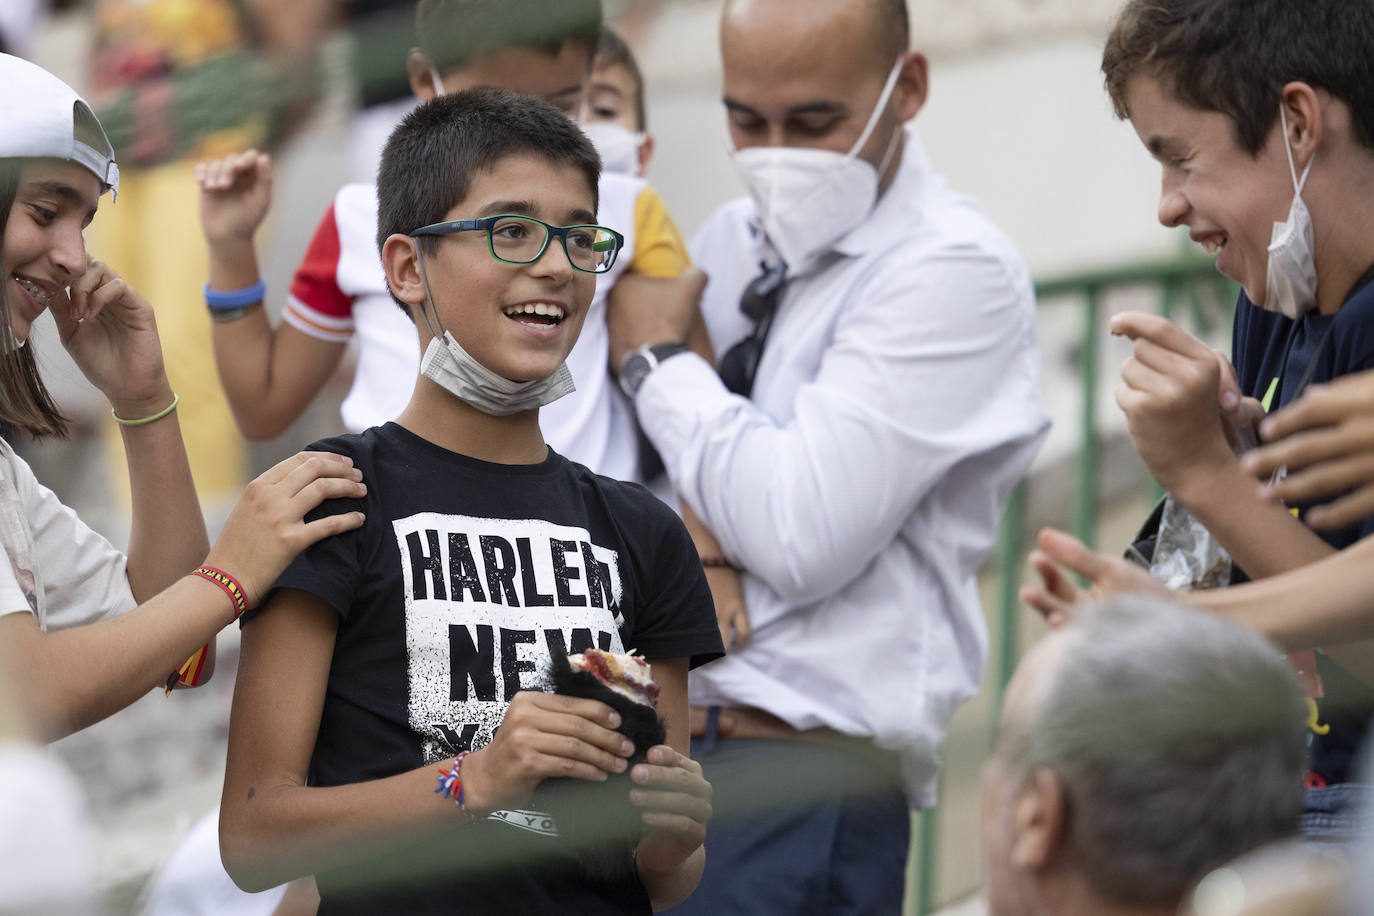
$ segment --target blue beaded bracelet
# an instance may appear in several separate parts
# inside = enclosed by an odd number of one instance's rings
[[[204,285],[204,294],[207,306],[211,309],[234,309],[243,308],[261,302],[264,298],[266,289],[265,282],[260,279],[257,283],[246,288],[230,291],[220,291],[212,289],[208,283]]]

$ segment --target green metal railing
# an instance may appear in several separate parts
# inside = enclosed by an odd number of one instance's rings
[[[1194,256],[1159,262],[1151,262],[1040,280],[1036,285],[1038,303],[1075,298],[1081,307],[1081,333],[1077,356],[1082,388],[1079,412],[1079,442],[1075,462],[1074,498],[1071,527],[1074,534],[1090,545],[1095,543],[1100,509],[1099,478],[1102,445],[1097,413],[1099,362],[1101,348],[1103,306],[1110,294],[1126,289],[1143,287],[1157,290],[1156,311],[1172,320],[1185,306],[1194,327],[1208,331],[1215,323],[1216,310],[1207,311],[1207,301],[1230,305],[1239,287],[1216,271],[1214,260]],[[1002,521],[995,558],[997,604],[993,619],[994,668],[988,730],[995,731],[1005,689],[1020,657],[1018,595],[1029,521],[1027,483],[1023,481],[1012,493]],[[914,897],[907,910],[921,916],[934,912],[937,898],[936,873],[939,851],[938,807],[918,814]],[[1150,481],[1151,492],[1158,494],[1158,486]]]

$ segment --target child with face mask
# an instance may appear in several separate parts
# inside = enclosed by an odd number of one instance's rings
[[[1374,367],[1374,236],[1364,214],[1374,196],[1374,71],[1367,50],[1374,37],[1374,6],[1324,0],[1298,5],[1272,0],[1250,3],[1133,1],[1123,6],[1104,50],[1102,69],[1118,116],[1128,119],[1164,172],[1157,218],[1168,227],[1185,226],[1223,273],[1240,283],[1230,363],[1177,327],[1157,316],[1129,313],[1114,317],[1112,331],[1135,341],[1117,395],[1137,450],[1156,479],[1205,526],[1250,578],[1272,577],[1330,556],[1374,531],[1374,516],[1343,518],[1344,526],[1315,533],[1304,523],[1315,492],[1303,492],[1291,508],[1267,496],[1255,474],[1276,466],[1236,456],[1224,432],[1224,422],[1253,424],[1261,412],[1290,404],[1306,387]],[[1354,648],[1331,648],[1302,660],[1313,705],[1308,833],[1336,836],[1349,827],[1351,764],[1374,707],[1374,660]],[[1061,581],[1048,566],[1050,586]]]
[[[687,755],[687,670],[722,654],[706,580],[681,520],[646,490],[594,474],[544,444],[540,408],[568,395],[566,362],[591,308],[597,278],[612,269],[623,240],[617,231],[596,224],[598,156],[573,123],[547,102],[501,90],[475,89],[435,98],[408,115],[388,142],[379,172],[377,241],[391,294],[410,314],[423,357],[409,402],[393,423],[318,443],[321,448],[352,456],[371,480],[364,529],[322,545],[286,571],[263,610],[246,620],[221,816],[221,849],[226,869],[248,891],[302,875],[316,874],[325,912],[650,912],[682,900],[699,878],[710,788]],[[643,764],[625,765],[634,749],[616,730],[620,717],[602,703],[541,692],[552,658],[592,647],[643,655],[661,686],[657,710],[669,733]],[[616,778],[642,815],[643,829],[623,838],[615,875],[592,875],[582,868],[573,830],[541,808],[540,785],[550,776],[600,782]],[[441,763],[452,781],[437,795],[434,779]]]
[[[603,27],[584,101],[581,122],[582,129],[596,147],[606,171],[641,177],[646,175],[654,147],[654,137],[647,132],[647,107],[643,76],[632,50],[622,37],[608,27]]]
[[[394,417],[405,406],[420,357],[411,320],[391,299],[373,242],[377,205],[374,185],[352,184],[340,189],[319,225],[293,281],[280,324],[273,328],[263,309],[253,237],[270,204],[270,166],[266,156],[250,151],[201,166],[202,225],[210,250],[210,312],[221,381],[242,431],[251,439],[272,438],[298,418],[339,366],[349,340],[358,337],[357,366],[341,411],[345,428],[356,432]],[[642,444],[632,410],[609,371],[611,345],[606,318],[612,303],[627,298],[657,303],[666,295],[677,295],[676,281],[692,273],[686,247],[658,192],[642,178],[607,170],[600,178],[598,219],[621,230],[626,242],[611,271],[598,278],[594,301],[567,367],[575,390],[546,407],[540,423],[552,447],[607,477],[649,484],[665,500],[676,501],[651,451]],[[593,65],[598,46],[613,48],[603,29],[599,0],[424,0],[416,6],[417,46],[407,59],[414,93],[420,101],[474,86],[495,86],[547,99],[571,118],[590,119],[597,86],[615,78],[618,60],[631,72],[632,55],[608,52],[600,71]],[[684,509],[695,544],[708,565],[718,605],[748,628],[738,577],[709,531]],[[711,357],[704,327],[698,326],[685,338],[695,352]],[[494,400],[513,396],[507,380],[487,379],[486,389]]]
[[[263,309],[251,236],[271,201],[267,157],[248,152],[207,164],[201,171],[203,224],[211,251],[212,327],[222,382],[242,431],[251,439],[271,439],[299,417],[340,363],[347,342],[356,335],[360,345],[351,388],[340,410],[345,427],[356,432],[391,418],[407,403],[408,381],[420,361],[410,321],[389,299],[371,238],[375,227],[375,187],[358,183],[341,188],[321,222],[291,285],[280,325],[272,328]],[[417,46],[408,59],[413,92],[420,101],[473,86],[492,85],[545,98],[576,119],[585,109],[584,98],[601,29],[600,5],[594,0],[523,0],[497,5],[468,0],[426,0],[417,6]],[[624,480],[643,480],[633,421],[609,375],[604,313],[606,299],[623,275],[677,278],[690,264],[684,244],[656,191],[640,178],[609,171],[602,179],[600,220],[621,227],[628,242],[613,271],[599,281],[593,315],[569,363],[578,391],[545,413],[545,431],[555,446],[603,474]],[[253,301],[221,306],[220,292],[253,289]]]

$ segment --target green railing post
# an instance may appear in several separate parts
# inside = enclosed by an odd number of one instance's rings
[[[1176,279],[1171,278],[1162,281],[1159,288],[1160,294],[1158,305],[1158,313],[1163,317],[1172,321],[1174,316],[1175,302],[1177,297],[1178,283]]]
[[[918,836],[919,850],[917,884],[916,916],[927,916],[934,912],[936,899],[935,894],[936,845],[937,841],[939,810],[937,806],[920,812],[918,819]]]
[[[1037,299],[1078,296],[1083,306],[1083,324],[1079,365],[1083,387],[1080,415],[1080,447],[1077,455],[1073,527],[1076,534],[1089,545],[1095,542],[1099,501],[1100,446],[1098,440],[1097,401],[1102,293],[1125,286],[1155,285],[1160,289],[1159,312],[1170,318],[1189,295],[1195,318],[1202,318],[1200,286],[1230,282],[1219,276],[1211,259],[1188,257],[1163,262],[1142,263],[1037,281]],[[996,651],[989,729],[995,732],[1005,690],[1019,658],[1019,587],[1027,512],[1027,488],[1024,480],[1011,493],[1002,521],[997,552],[998,584],[997,609],[992,621]],[[916,814],[915,874],[911,897],[905,903],[909,913],[930,916],[936,905],[936,872],[938,861],[939,807]]]
[[[998,549],[998,603],[997,626],[998,651],[994,687],[994,700],[991,726],[994,733],[999,719],[1004,692],[1019,659],[1019,588],[1026,506],[1026,484],[1024,480],[1013,490],[1002,520]]]
[[[1097,432],[1096,399],[1099,347],[1100,303],[1101,286],[1091,285],[1084,290],[1084,326],[1080,350],[1080,366],[1083,383],[1083,396],[1081,404],[1081,439],[1078,459],[1074,530],[1076,535],[1085,543],[1091,546],[1095,543],[1097,512],[1099,446]]]

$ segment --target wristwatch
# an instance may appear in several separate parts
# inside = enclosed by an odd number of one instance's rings
[[[687,344],[680,342],[667,342],[658,344],[641,346],[627,355],[622,362],[619,372],[619,383],[626,396],[633,400],[648,375],[663,361],[688,350]]]

